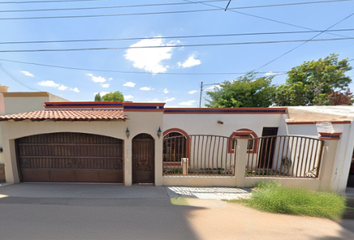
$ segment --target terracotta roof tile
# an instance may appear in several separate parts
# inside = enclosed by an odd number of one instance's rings
[[[36,111],[0,116],[0,121],[15,120],[15,121],[28,120],[38,121],[45,120],[55,120],[60,121],[67,120],[71,121],[72,120],[85,120],[85,121],[89,120],[94,121],[101,120],[105,121],[114,120],[124,120],[128,119],[122,110],[44,110],[40,111]]]

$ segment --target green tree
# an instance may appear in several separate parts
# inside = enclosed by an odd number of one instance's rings
[[[308,61],[291,69],[288,73],[288,77],[285,84],[278,86],[273,101],[276,105],[283,106],[297,106],[326,105],[330,105],[337,102],[344,102],[342,101],[333,101],[333,95],[338,96],[339,93],[345,93],[349,90],[348,86],[351,82],[351,78],[344,74],[352,69],[347,59],[338,60],[338,54],[331,54],[325,58],[314,61]],[[346,94],[347,97],[351,95]]]
[[[94,101],[102,101],[102,97],[101,97],[100,93],[97,93],[95,96]]]
[[[244,76],[240,77],[233,81],[226,81],[220,84],[220,88],[216,88],[212,91],[207,92],[207,95],[209,95],[210,99],[206,105],[207,107],[224,108],[249,107],[269,107],[271,104],[272,96],[274,95],[275,87],[271,83],[273,77],[264,77],[256,78],[254,73],[250,72]]]
[[[116,101],[124,101],[124,97],[123,94],[119,91],[114,91],[116,92],[111,92],[104,95],[102,98],[103,101],[111,101],[109,102]]]

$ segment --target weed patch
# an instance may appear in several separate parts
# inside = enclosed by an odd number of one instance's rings
[[[346,205],[346,198],[333,193],[323,192],[313,192],[308,190],[296,188],[284,187],[280,186],[275,183],[269,182],[268,183],[260,182],[256,187],[252,195],[251,199],[242,201],[246,205],[262,211],[286,214],[311,216],[316,217],[326,218],[334,220],[339,220],[345,211]]]

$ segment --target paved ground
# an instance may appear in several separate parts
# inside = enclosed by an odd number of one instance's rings
[[[354,239],[354,221],[350,216],[339,223],[324,219],[273,214],[261,212],[236,204],[232,204],[219,200],[222,194],[228,197],[246,197],[249,193],[249,189],[222,188],[187,188],[181,187],[169,188],[149,186],[138,186],[126,187],[121,185],[107,184],[73,184],[23,183],[0,187],[0,240],[15,239],[180,239],[324,239]],[[171,204],[169,196],[175,197],[188,195],[187,206],[180,206]],[[214,200],[204,200],[212,196]]]

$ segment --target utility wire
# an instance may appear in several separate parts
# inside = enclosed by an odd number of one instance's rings
[[[285,25],[299,28],[309,30],[316,30],[311,28],[310,28],[286,22],[277,20],[270,18],[260,16],[252,14],[242,12],[234,10],[234,8],[230,9],[228,9],[229,12],[233,12],[239,14],[251,17],[260,19],[277,23]],[[206,6],[208,6],[213,7],[217,9],[223,10],[223,8],[218,6],[207,3],[199,3]],[[332,33],[327,33],[336,36],[345,37],[349,37]],[[188,0],[182,0],[184,1],[193,3],[197,3],[189,0]]]
[[[354,15],[354,13],[352,13],[329,27],[326,30],[322,31],[314,36],[308,40],[294,47],[277,57],[266,63],[254,70],[255,71],[256,71],[270,64],[288,54],[302,46],[309,42],[313,41],[314,39],[324,33],[328,30],[334,27],[340,23],[346,20]]]
[[[19,84],[31,90],[36,91],[40,91],[40,90],[33,88],[30,87],[18,79],[7,70],[0,64],[0,70],[1,70],[13,80]]]
[[[16,50],[18,49],[8,50],[0,50],[0,53],[21,52],[54,52],[77,51],[81,51],[104,50],[111,50],[134,49],[138,49],[161,48],[167,48],[190,47],[208,47],[221,46],[244,45],[269,44],[287,43],[306,42],[318,42],[329,41],[333,41],[354,40],[354,36],[349,38],[341,38],[323,39],[301,40],[287,40],[273,41],[251,42],[243,42],[221,43],[199,44],[192,44],[170,45],[149,46],[127,47],[103,47],[93,48],[95,47],[89,48],[77,48],[55,49],[22,49]]]
[[[45,0],[41,1],[12,1],[4,2],[0,2],[0,4],[24,4],[41,3],[60,3],[81,2],[98,1],[104,1],[102,0]]]
[[[51,11],[55,11],[88,10],[110,9],[121,8],[144,7],[166,6],[173,5],[177,5],[196,4],[212,2],[224,2],[229,0],[210,0],[206,1],[185,2],[165,3],[157,3],[147,4],[129,5],[109,6],[91,7],[69,8],[56,8],[38,9],[34,9],[0,10],[1,13],[24,12],[36,12]],[[229,9],[247,9],[260,8],[277,7],[281,7],[301,5],[317,4],[330,3],[335,3],[352,1],[354,0],[333,0],[319,1],[301,2],[289,3],[277,4],[259,5],[228,8],[230,1],[226,8]]]
[[[311,30],[306,31],[297,31],[275,32],[264,32],[242,33],[218,34],[191,35],[169,36],[165,36],[143,37],[121,38],[92,39],[79,39],[57,40],[49,40],[27,41],[14,41],[0,42],[0,44],[29,44],[50,43],[57,43],[80,42],[91,42],[114,41],[123,41],[134,40],[157,39],[171,39],[194,38],[200,38],[219,37],[223,37],[246,36],[250,36],[269,35],[292,34],[313,33],[324,32],[324,30]],[[350,29],[342,29],[328,30],[325,32],[335,32],[354,31],[354,27]]]
[[[74,70],[86,71],[103,72],[110,72],[132,74],[152,74],[148,72],[127,71],[114,70],[102,69],[82,68],[73,67],[65,66],[54,65],[37,63],[21,61],[10,60],[6,59],[0,59],[0,61],[10,62],[15,63],[25,64],[38,66],[56,68]],[[159,74],[174,75],[242,75],[248,73],[246,72],[214,72],[194,73],[181,73],[170,72],[166,73],[161,73]],[[256,72],[259,74],[264,74],[267,72]],[[285,72],[283,71],[276,71],[279,72]]]
[[[215,7],[212,9],[189,10],[173,11],[151,12],[129,13],[104,14],[88,15],[72,15],[52,16],[48,16],[26,17],[14,17],[0,18],[0,20],[22,20],[45,19],[55,19],[78,18],[84,18],[103,17],[107,17],[130,16],[153,15],[169,14],[188,13],[204,12],[219,11],[224,11],[224,8],[213,5],[203,2],[196,2],[188,1],[186,2],[199,4]],[[235,11],[235,9],[239,9],[252,8],[250,7],[236,7],[234,8],[230,8],[227,10],[242,14],[264,19],[266,19],[265,18],[250,14],[243,13],[241,12]],[[294,3],[292,4],[288,4],[268,5],[264,5],[261,7],[289,6],[296,4],[305,4],[303,3]],[[320,3],[328,2],[349,1],[354,1],[352,0],[338,0],[334,1],[326,1]],[[258,6],[253,6],[256,7],[260,7]],[[270,21],[274,21],[276,20],[272,20]]]
[[[0,10],[0,13],[24,12],[37,12],[56,11],[70,11],[75,10],[73,11],[84,10],[91,10],[110,9],[123,8],[144,7],[150,7],[163,6],[184,5],[188,5],[193,3],[185,2],[175,2],[173,3],[156,3],[148,4],[128,5],[109,6],[91,7],[70,8],[57,8],[37,9],[27,9],[7,10]],[[228,0],[208,0],[206,1],[198,1],[198,3],[217,2],[224,2]],[[354,1],[352,0],[344,0],[347,1]]]

